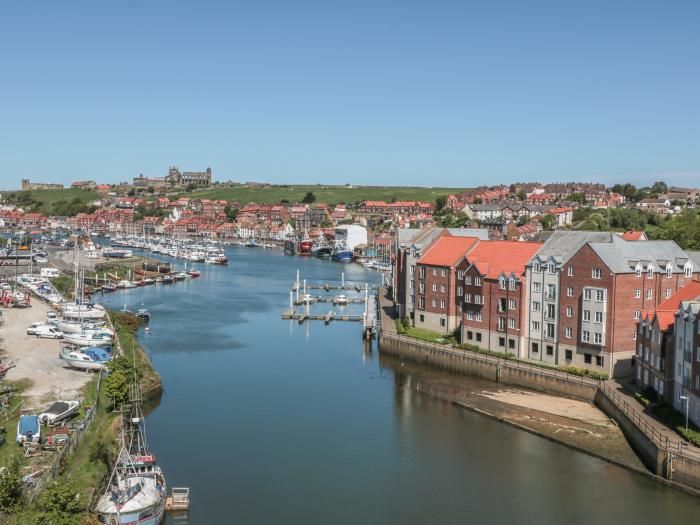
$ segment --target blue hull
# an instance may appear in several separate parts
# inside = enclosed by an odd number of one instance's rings
[[[335,261],[351,261],[353,258],[353,252],[349,251],[342,251],[340,252],[336,252],[331,255],[331,259]]]

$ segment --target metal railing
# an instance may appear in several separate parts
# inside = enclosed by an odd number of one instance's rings
[[[617,392],[615,388],[604,382],[599,385],[599,391],[658,448],[683,457],[692,461],[700,462],[700,451],[696,448],[684,441],[670,439],[667,435],[659,431],[651,421],[654,421],[651,417],[645,414],[639,409],[640,407],[635,408],[625,397]]]

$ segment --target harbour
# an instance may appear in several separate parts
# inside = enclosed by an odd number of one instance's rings
[[[541,523],[586,523],[602,514],[609,520],[680,523],[699,515],[698,500],[629,471],[458,408],[442,397],[454,387],[455,375],[381,356],[374,344],[363,341],[357,323],[303,323],[279,319],[298,271],[312,281],[336,285],[341,283],[341,271],[351,282],[379,284],[379,275],[355,265],[340,265],[323,259],[285,257],[280,251],[227,247],[230,265],[202,267],[201,279],[172,287],[141,287],[105,295],[103,301],[114,309],[126,303],[133,309],[143,301],[152,313],[149,332],[138,335],[163,380],[164,392],[159,405],[148,416],[149,440],[171,485],[190,487],[189,524],[227,523],[232,515],[242,523],[302,523],[311,521],[345,523],[415,523],[440,518],[440,523],[463,523],[466,514],[475,522],[513,523],[525,513]],[[440,398],[428,395],[427,379],[444,389]],[[217,421],[214,447],[196,445],[210,440],[211,421]],[[363,305],[353,303],[346,308],[355,315],[363,315]],[[640,502],[633,508],[618,505],[622,497]],[[466,380],[479,393],[491,387]],[[578,495],[560,502],[563,493]],[[166,516],[167,524],[182,523]]]

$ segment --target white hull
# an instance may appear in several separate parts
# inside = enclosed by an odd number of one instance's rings
[[[73,368],[83,370],[101,370],[106,367],[106,363],[102,363],[69,358],[70,357],[59,356],[64,363]]]
[[[73,344],[80,346],[101,347],[112,344],[113,338],[109,337],[94,339],[90,336],[86,336],[82,334],[64,334],[64,341]]]

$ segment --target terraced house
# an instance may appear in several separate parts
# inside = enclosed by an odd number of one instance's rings
[[[682,413],[687,412],[689,418],[695,425],[700,425],[700,301],[696,300],[682,301],[676,315],[675,328],[675,352],[674,360],[675,364],[673,404],[674,408]]]

